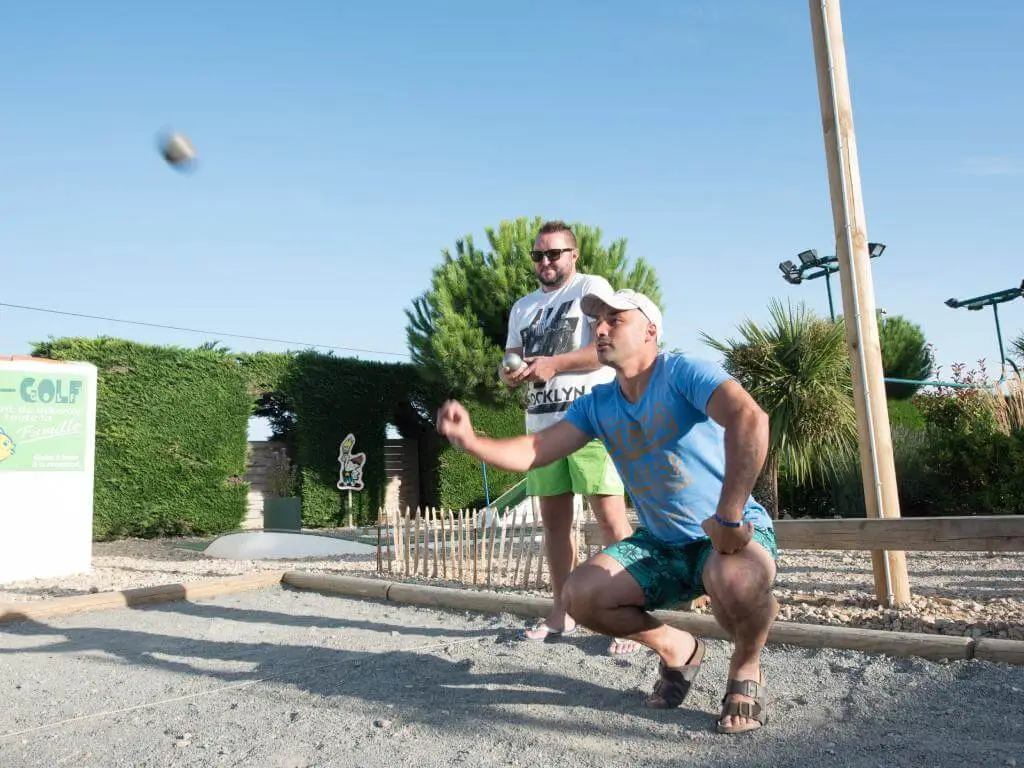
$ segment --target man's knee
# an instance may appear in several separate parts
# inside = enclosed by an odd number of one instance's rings
[[[760,552],[747,551],[732,555],[722,555],[716,552],[711,555],[703,571],[703,580],[705,588],[714,604],[742,606],[764,600],[770,594],[774,573],[774,565],[767,554],[763,558]]]
[[[580,621],[602,609],[602,596],[607,593],[608,575],[605,571],[585,562],[574,570],[569,576],[563,588],[561,598],[567,612],[575,618]]]

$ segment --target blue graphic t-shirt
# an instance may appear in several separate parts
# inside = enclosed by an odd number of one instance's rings
[[[682,543],[706,536],[700,524],[716,512],[725,473],[724,429],[706,414],[706,404],[717,387],[731,378],[719,365],[683,354],[663,353],[657,359],[646,390],[635,405],[624,399],[617,381],[595,386],[590,393],[574,401],[564,418],[589,436],[599,438],[607,448],[638,513],[640,523],[663,542]],[[764,508],[751,497],[746,503],[744,520],[770,529],[771,520]]]

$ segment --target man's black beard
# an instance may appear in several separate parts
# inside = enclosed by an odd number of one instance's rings
[[[570,276],[566,275],[558,274],[554,281],[548,281],[538,276],[539,282],[544,286],[550,288],[556,288],[565,284],[568,280]]]

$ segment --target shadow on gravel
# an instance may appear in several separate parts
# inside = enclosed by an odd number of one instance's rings
[[[283,684],[326,699],[325,706],[333,706],[331,699],[354,697],[366,702],[400,706],[406,717],[437,728],[485,729],[499,723],[519,722],[574,734],[590,730],[593,736],[635,738],[645,736],[644,727],[606,728],[566,720],[536,720],[508,708],[520,706],[532,707],[555,706],[630,713],[644,720],[706,730],[712,722],[710,713],[686,709],[662,711],[641,707],[641,691],[615,689],[578,677],[523,667],[517,658],[510,658],[508,671],[493,671],[496,660],[515,656],[516,629],[447,631],[363,621],[335,621],[316,616],[316,626],[361,629],[387,633],[398,627],[404,634],[447,635],[448,643],[442,641],[417,650],[360,651],[308,645],[224,641],[165,635],[129,629],[56,627],[29,618],[0,626],[0,635],[60,637],[52,642],[20,649],[0,648],[0,655],[91,656],[89,660],[145,667],[204,678],[224,685],[258,680],[261,685]],[[202,617],[238,619],[240,614],[250,614],[249,621],[276,617],[290,624],[298,617],[289,614],[178,604],[171,611]],[[607,645],[607,638],[592,636],[577,639],[571,644],[600,656]],[[487,646],[485,664],[459,657],[469,645]],[[246,670],[211,668],[209,662],[251,664]],[[96,658],[95,652],[103,652],[114,659]],[[612,663],[630,663],[608,659]]]
[[[332,617],[321,615],[305,615],[272,611],[237,608],[226,606],[178,601],[179,602],[141,606],[137,610],[160,611],[206,619],[216,619],[252,623],[326,629],[360,629],[378,632],[390,632],[411,633],[419,636],[434,637],[493,637],[494,631],[490,629],[469,629],[421,627],[412,627],[406,624],[393,624]]]
[[[653,656],[613,659],[603,655],[608,639],[587,634],[561,642],[573,650],[523,663],[524,646],[513,639],[518,627],[491,629],[439,629],[187,603],[139,609],[181,614],[182,619],[245,621],[388,632],[444,638],[407,650],[351,650],[314,645],[176,637],[136,629],[53,626],[30,619],[0,626],[2,635],[39,638],[32,648],[0,649],[0,655],[89,656],[91,662],[146,667],[206,680],[205,688],[254,680],[251,698],[260,690],[283,685],[318,697],[311,707],[348,711],[354,699],[381,706],[396,705],[391,718],[432,728],[439,738],[456,731],[466,738],[509,739],[509,729],[527,729],[515,738],[533,739],[545,733],[579,751],[579,765],[709,766],[726,764],[734,768],[797,766],[944,766],[1024,764],[1024,669],[974,662],[943,665],[834,651],[770,648],[765,657],[773,721],[758,733],[725,737],[711,732],[721,690],[726,645],[718,644],[686,707],[668,712],[642,708],[640,690],[601,684],[612,679],[605,665],[638,666],[636,679],[649,686]],[[242,671],[228,663],[243,662],[250,666]]]

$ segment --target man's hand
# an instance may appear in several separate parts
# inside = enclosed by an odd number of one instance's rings
[[[504,385],[510,388],[514,388],[522,382],[518,377],[518,374],[526,370],[526,365],[518,371],[514,371],[506,368],[501,364],[499,364],[499,375]]]
[[[702,528],[709,537],[715,550],[726,555],[739,553],[751,541],[753,534],[753,524],[748,522],[736,528],[721,525],[712,517],[703,521]]]
[[[469,412],[457,401],[451,400],[444,403],[438,412],[436,430],[452,444],[461,450],[465,450],[466,445],[473,439],[474,433]]]
[[[554,358],[545,356],[540,356],[536,357],[529,357],[524,359],[528,366],[515,374],[527,380],[537,382],[547,382],[558,374],[559,370]]]

